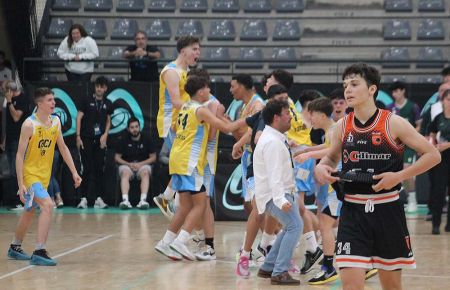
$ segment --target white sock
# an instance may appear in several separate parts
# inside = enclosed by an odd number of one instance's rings
[[[185,244],[189,241],[190,237],[190,233],[184,230],[181,230],[176,239],[182,243]]]
[[[146,201],[147,197],[147,194],[145,193],[141,193],[140,201],[141,200],[142,201]]]
[[[244,250],[242,250],[241,255],[242,256],[246,256],[244,257],[250,258],[250,252],[248,252]]]
[[[122,200],[124,201],[128,201],[128,194],[122,194]]]
[[[205,240],[205,235],[203,229],[202,230],[196,231],[196,234],[199,239],[203,241]]]
[[[175,235],[177,234],[172,232],[168,230],[167,230],[163,238],[163,242],[166,244],[168,244],[172,243],[175,239],[177,235]]]
[[[171,188],[172,187],[167,186],[167,187],[163,194],[163,198],[166,200],[172,200],[174,196],[175,192],[176,191]]]
[[[338,229],[338,227],[334,227],[332,230],[333,230],[333,234],[335,238],[337,237]]]
[[[418,204],[417,203],[416,196],[416,192],[412,191],[413,192],[409,192],[408,195],[408,203]]]
[[[305,239],[305,243],[306,251],[311,252],[309,253],[314,253],[318,247],[316,237],[314,231],[311,231],[304,234]]]
[[[270,235],[265,232],[263,232],[260,244],[263,249],[267,248],[267,246],[271,245],[276,238],[276,235]]]

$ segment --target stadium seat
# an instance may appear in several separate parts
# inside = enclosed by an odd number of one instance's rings
[[[270,0],[246,0],[244,7],[244,12],[249,13],[270,13],[271,9],[271,4]]]
[[[413,8],[412,1],[413,0],[385,0],[384,5],[386,13],[387,12],[411,12]]]
[[[45,74],[41,76],[41,81],[52,82],[57,82],[58,80],[57,76],[53,75],[47,75]]]
[[[213,61],[211,62],[204,62],[203,64],[203,68],[211,69],[215,68],[216,69],[228,69],[230,66],[230,57],[228,48],[218,47],[211,47],[207,49],[206,54],[205,60]]]
[[[425,19],[420,22],[417,34],[417,39],[420,40],[443,40],[445,37],[444,27],[442,21],[440,20],[429,19]]]
[[[276,2],[276,11],[279,13],[294,13],[303,12],[304,8],[304,5],[303,0],[279,0],[277,1]]]
[[[212,11],[213,12],[223,12],[225,13],[238,12],[239,10],[240,9],[238,0],[215,0],[213,4]]]
[[[120,76],[107,76],[107,79],[111,82],[125,82],[125,78]]]
[[[419,84],[420,83],[424,83],[437,84],[441,84],[442,80],[443,79],[439,76],[419,76],[417,80]]]
[[[107,35],[106,22],[102,19],[87,19],[83,24],[84,27],[89,36],[90,36],[95,39],[105,39]]]
[[[180,7],[180,11],[183,12],[206,12],[208,8],[208,5],[206,0],[183,0]]]
[[[383,24],[383,38],[386,40],[410,40],[411,38],[411,28],[410,24],[408,20],[390,20]]]
[[[86,0],[86,5],[85,3],[84,10],[87,11],[109,11],[112,9],[113,5],[112,0]]]
[[[141,12],[143,11],[145,6],[144,1],[145,0],[119,0],[119,1],[116,7],[116,11],[121,12]]]
[[[444,57],[443,52],[441,48],[431,47],[424,47],[419,50],[419,54],[417,60],[421,60],[423,61],[427,60],[436,61],[438,62],[431,62],[417,63],[416,67],[419,68],[442,68],[444,65]]]
[[[155,19],[146,24],[145,31],[147,35],[148,39],[155,40],[169,40],[171,37],[171,30],[170,25],[168,20]]]
[[[403,47],[392,47],[382,51],[381,57],[384,62],[383,62],[382,66],[386,68],[409,68],[411,63],[407,62],[395,62],[398,61],[409,61],[410,59],[409,52],[407,48]]]
[[[254,62],[240,62],[236,63],[235,67],[238,69],[262,69],[263,67],[263,54],[261,48],[254,47],[252,48],[244,47],[240,49],[240,54],[239,56],[241,60],[247,60],[256,61]]]
[[[211,76],[210,81],[213,83],[223,83],[224,81],[224,79],[222,77],[218,76]]]
[[[444,0],[419,0],[418,7],[418,11],[421,12],[444,12],[445,10],[445,4]]]
[[[271,59],[277,61],[269,63],[269,68],[272,69],[293,69],[297,67],[296,56],[295,49],[291,47],[284,48],[280,48],[276,47],[278,48],[274,48],[272,54]],[[279,62],[281,61],[290,61],[288,62]]]
[[[174,12],[176,7],[176,5],[175,0],[151,0],[150,3],[148,10],[148,11],[153,12]]]
[[[43,57],[47,59],[59,59],[57,53],[59,46],[45,46],[44,49],[43,53]],[[52,66],[53,67],[63,67],[65,63],[61,62],[51,62],[45,64]]]
[[[78,11],[81,6],[80,0],[54,0],[52,7],[53,10],[58,11]]]
[[[234,40],[236,36],[235,29],[233,21],[229,20],[213,20],[210,26],[210,30],[208,36],[208,40],[230,40],[230,41]]]
[[[126,19],[120,19],[116,20],[113,26],[113,30],[111,34],[111,39],[125,39],[130,40],[134,39],[134,37],[135,33],[139,30],[138,27],[136,20],[132,19],[128,19],[124,18]]]
[[[115,68],[121,68],[128,67],[128,63],[126,61],[123,57],[123,53],[125,49],[124,47],[110,47],[107,55],[107,59],[116,60],[124,60],[124,62],[105,62],[104,65],[105,69],[106,67]]]
[[[200,20],[196,20],[190,19],[192,20],[181,21],[178,25],[176,36],[177,39],[181,36],[187,35],[196,36],[200,38],[204,37],[203,36],[203,28],[202,24]]]
[[[383,78],[382,83],[385,83],[390,84],[396,82],[400,82],[407,83],[407,81],[408,81],[406,76],[387,76]]]
[[[286,40],[299,40],[300,38],[300,28],[298,22],[295,20],[278,20],[276,23],[273,34],[273,40],[285,41]]]
[[[243,40],[252,40],[250,41],[256,40],[263,41],[267,40],[268,37],[267,32],[267,28],[266,23],[262,20],[246,20],[243,25],[241,34],[240,39]]]
[[[162,69],[167,63],[166,61],[160,61],[156,62],[158,63],[158,69]],[[165,53],[163,49],[159,48],[160,55],[160,59],[165,59]]]
[[[69,30],[72,25],[72,20],[68,19],[56,18],[52,18],[50,23],[48,32],[47,33],[47,37],[50,38],[63,38],[67,36],[69,32]]]

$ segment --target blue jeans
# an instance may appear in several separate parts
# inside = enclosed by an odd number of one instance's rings
[[[294,250],[298,242],[303,229],[303,222],[299,214],[298,199],[297,195],[287,194],[284,196],[292,205],[291,209],[287,213],[278,208],[271,199],[267,204],[265,212],[278,220],[283,226],[283,231],[279,233],[274,244],[261,267],[261,269],[268,272],[272,271],[272,276],[276,276],[289,270],[290,266],[290,261],[292,258]]]

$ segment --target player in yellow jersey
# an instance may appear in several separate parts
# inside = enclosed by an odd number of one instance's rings
[[[176,124],[178,113],[183,104],[189,101],[189,96],[185,89],[188,71],[190,66],[194,66],[197,62],[200,56],[200,42],[199,38],[191,36],[181,36],[177,42],[177,47],[178,55],[176,59],[165,66],[160,73],[159,106],[157,117],[157,128],[159,137],[164,139],[165,146],[170,150],[174,141]],[[167,207],[167,201],[171,200],[175,192],[171,187],[171,180],[164,193],[157,196],[153,199],[155,203],[161,210],[164,215],[170,219],[172,216]]]
[[[48,88],[37,88],[34,97],[37,108],[36,112],[25,120],[22,126],[16,158],[16,168],[20,199],[24,203],[25,207],[16,229],[15,237],[8,251],[8,257],[19,260],[29,260],[32,265],[54,266],[57,262],[49,257],[45,247],[50,227],[53,208],[53,204],[47,190],[51,175],[55,147],[57,143],[61,155],[71,171],[75,187],[80,185],[81,179],[77,172],[69,150],[65,144],[61,131],[61,124],[59,118],[51,115],[55,108],[55,100],[52,91]],[[38,224],[36,249],[31,257],[22,250],[21,244],[30,225],[37,207],[41,209]]]
[[[183,105],[178,115],[176,135],[171,152],[169,162],[169,170],[172,177],[173,188],[179,193],[180,204],[162,240],[158,242],[155,249],[162,254],[177,261],[183,257],[189,260],[195,260],[195,255],[187,248],[186,244],[190,238],[190,234],[205,211],[206,197],[203,175],[207,161],[206,157],[209,127],[212,126],[224,132],[232,132],[239,128],[237,122],[231,123],[224,118],[224,109],[222,105],[216,117],[209,109],[202,105],[210,99],[209,81],[205,78],[191,75],[188,79],[185,89],[191,97],[191,101]]]

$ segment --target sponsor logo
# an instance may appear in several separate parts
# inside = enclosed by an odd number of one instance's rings
[[[353,143],[353,136],[351,132],[350,132],[347,137],[346,142]]]
[[[358,162],[361,160],[388,160],[390,159],[392,154],[384,153],[378,154],[366,152],[353,151],[349,152],[346,150],[344,150],[343,155],[343,160],[345,164],[349,161],[354,162]]]
[[[59,117],[61,124],[61,129],[64,137],[76,134],[76,123],[77,109],[72,99],[64,90],[57,88],[52,88],[54,95],[56,104],[54,114]]]
[[[239,164],[235,169],[229,178],[225,186],[224,191],[222,197],[222,203],[225,208],[229,210],[236,211],[240,211],[244,209],[243,205],[233,205],[229,203],[229,200],[233,197],[229,195],[237,196],[241,196],[242,194],[242,173],[241,164]]]
[[[144,119],[142,111],[139,105],[133,96],[127,91],[119,88],[114,90],[106,97],[113,103],[114,111],[111,117],[111,129],[109,133],[110,135],[122,132],[122,131],[127,129],[128,121],[132,115],[139,120],[141,131],[144,127]]]
[[[382,141],[382,137],[381,132],[374,131],[373,133],[372,131],[372,144],[378,146],[380,145]]]
[[[359,140],[358,139],[357,144],[365,144],[363,145],[367,144],[367,140]]]

